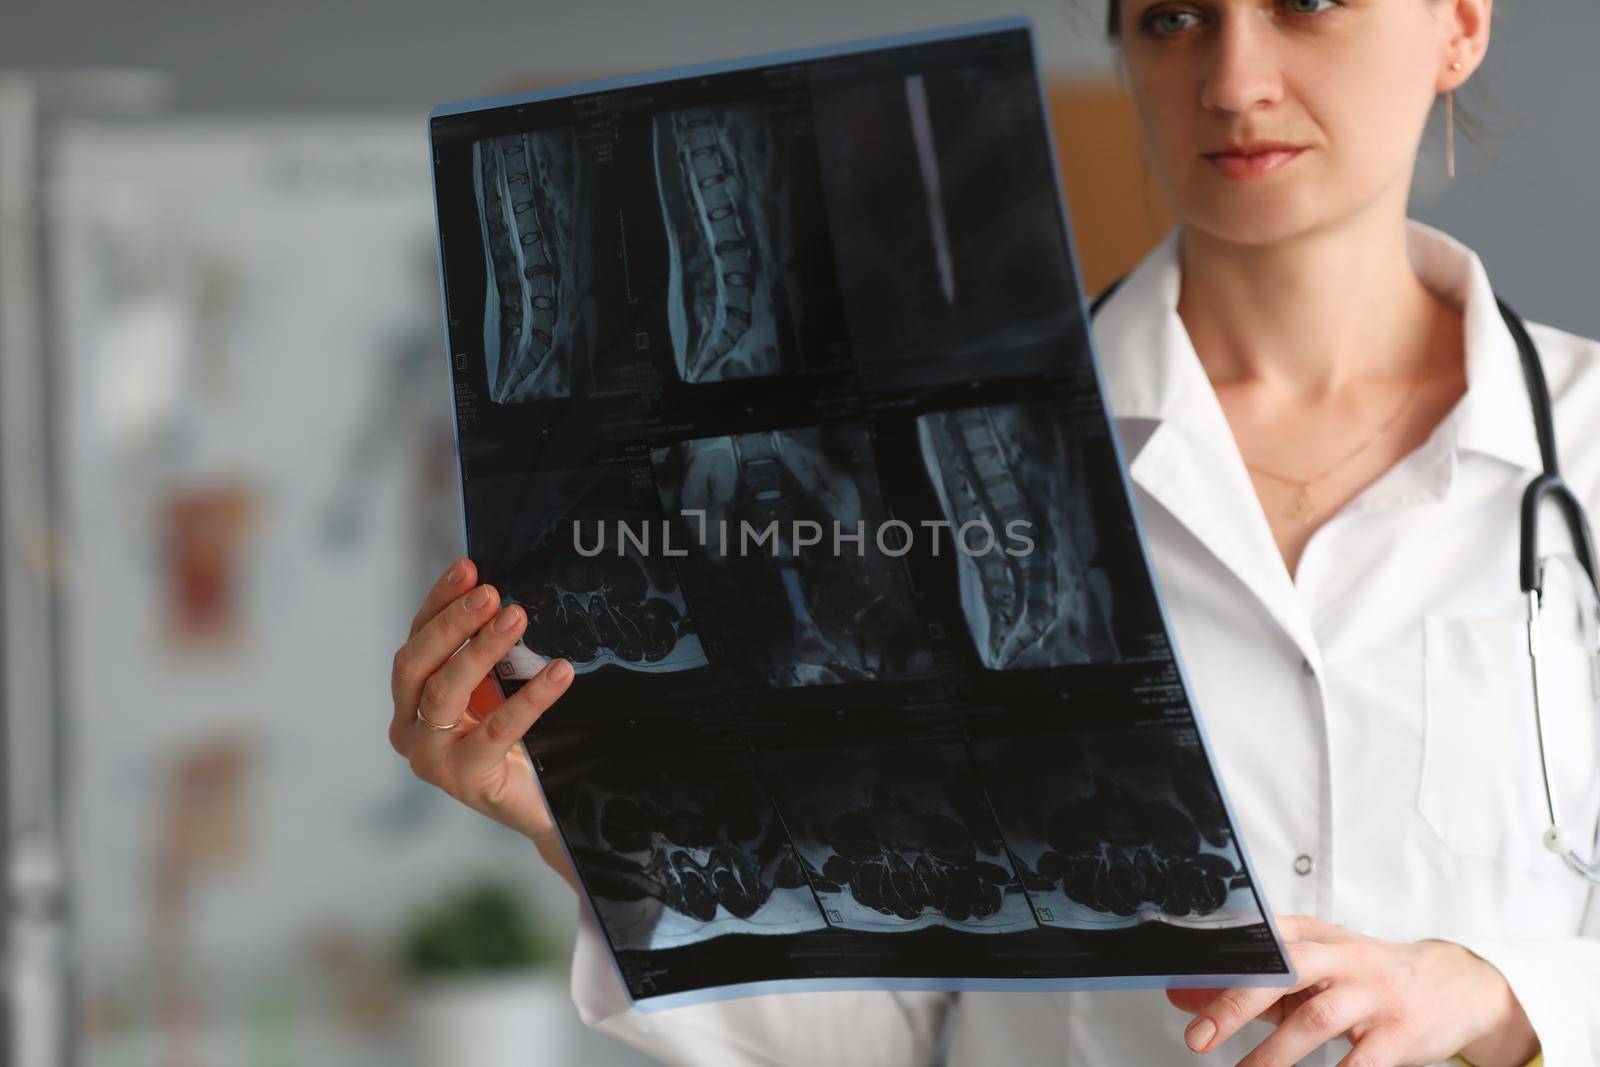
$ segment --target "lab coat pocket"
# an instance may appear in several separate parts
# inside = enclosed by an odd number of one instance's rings
[[[1426,617],[1424,641],[1425,709],[1424,744],[1418,804],[1421,815],[1449,848],[1461,853],[1514,865],[1535,874],[1562,875],[1564,865],[1543,847],[1541,836],[1548,826],[1524,621],[1512,617]],[[1592,661],[1575,640],[1546,639],[1543,655],[1546,702],[1544,716],[1554,789],[1562,824],[1581,851],[1588,852],[1600,806],[1600,770],[1597,766],[1597,722]]]

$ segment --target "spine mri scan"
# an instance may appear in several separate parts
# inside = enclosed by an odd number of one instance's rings
[[[691,108],[659,115],[654,122],[655,160],[669,251],[668,313],[671,337],[679,374],[684,381],[694,383],[765,376],[791,369],[783,366],[779,341],[780,307],[785,306],[780,250],[786,213],[777,207],[779,187],[786,180],[778,166],[775,138],[765,114],[756,108]]]
[[[958,552],[962,609],[984,665],[991,669],[1023,669],[1107,661],[1117,656],[1109,617],[1110,582],[1092,563],[1096,544],[1091,502],[1084,479],[1086,464],[1068,430],[1045,409],[1014,405],[929,413],[918,418],[918,434],[924,458],[947,519],[957,533],[975,523],[999,534],[1022,522],[1034,543],[1029,551]],[[964,543],[977,548],[982,539],[968,536]]]
[[[703,941],[723,933],[780,934],[822,928],[825,924],[770,802],[743,759],[736,753],[685,755],[666,763],[601,761],[573,768],[562,780],[557,808],[602,917],[621,948],[660,949]]]
[[[485,139],[473,145],[474,171],[489,282],[484,311],[485,361],[492,399],[502,403],[571,396],[574,370],[589,366],[593,347],[588,271],[579,252],[580,236],[588,232],[587,178],[584,163],[570,130],[533,132]]]
[[[711,577],[750,617],[746,636],[760,646],[769,684],[786,687],[876,680],[925,673],[931,668],[902,568],[871,546],[872,533],[865,533],[859,553],[850,548],[835,554],[827,541],[835,527],[849,531],[874,526],[883,509],[866,430],[855,426],[811,427],[687,441],[652,454],[666,510],[701,512],[711,533],[694,551],[702,557]],[[811,524],[824,540],[808,549],[793,539],[797,524]],[[774,538],[761,548],[745,545],[745,531],[772,531]]]

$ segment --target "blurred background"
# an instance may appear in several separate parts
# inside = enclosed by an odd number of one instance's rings
[[[83,1065],[636,1064],[637,1057],[579,1024],[564,985],[577,903],[526,842],[417,783],[386,744],[388,667],[423,590],[461,548],[424,125],[431,104],[506,90],[1022,13],[1035,19],[1083,270],[1092,289],[1132,266],[1169,225],[1139,158],[1136,126],[1102,35],[1103,0],[807,0],[683,0],[670,4],[488,0],[249,4],[92,0],[11,9],[0,22],[0,860],[4,862],[2,1064]],[[1600,337],[1594,187],[1600,151],[1592,45],[1600,36],[1595,0],[1501,0],[1491,57],[1467,103],[1485,128],[1482,147],[1462,141],[1459,179],[1446,184],[1438,121],[1419,175],[1413,213],[1476,247],[1503,293],[1531,318]]]

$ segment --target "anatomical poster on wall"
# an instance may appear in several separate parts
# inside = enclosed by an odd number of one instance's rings
[[[510,694],[556,656],[575,665],[575,684],[523,741],[627,993],[645,1009],[755,992],[831,988],[1042,989],[1285,984],[1292,975],[1206,749],[1143,548],[1100,386],[1027,24],[1011,22],[439,107],[430,125],[467,551],[506,601],[524,606],[530,625],[495,677]]]

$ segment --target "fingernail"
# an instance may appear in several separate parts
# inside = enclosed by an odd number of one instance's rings
[[[546,673],[551,681],[558,684],[565,683],[571,676],[573,672],[570,662],[564,659],[556,659],[546,669]]]
[[[1198,1052],[1204,1049],[1216,1034],[1216,1025],[1209,1019],[1205,1017],[1199,1017],[1190,1024],[1186,1031],[1185,1038],[1190,1048]]]
[[[446,584],[452,586],[458,584],[464,576],[465,572],[465,568],[463,564],[459,562],[451,567],[446,576],[445,580]]]
[[[480,611],[490,603],[491,595],[488,586],[480,586],[467,596],[464,602],[465,607],[471,611]]]
[[[493,625],[494,632],[505,633],[513,629],[517,624],[519,612],[515,605],[507,607],[500,612]]]

